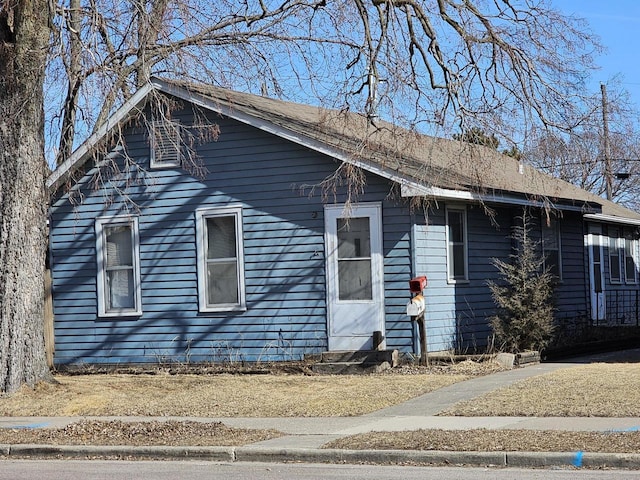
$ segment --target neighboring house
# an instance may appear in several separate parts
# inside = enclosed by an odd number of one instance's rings
[[[51,175],[50,243],[57,364],[131,363],[165,361],[228,361],[289,360],[326,350],[352,350],[373,348],[374,331],[383,333],[380,347],[418,353],[417,329],[406,313],[409,279],[420,274],[428,276],[426,321],[429,352],[483,348],[492,339],[487,320],[495,308],[486,281],[498,277],[491,258],[508,258],[512,251],[511,229],[526,206],[534,221],[532,232],[540,239],[548,262],[557,275],[557,317],[585,320],[595,324],[635,324],[638,320],[638,231],[640,215],[485,148],[455,141],[417,135],[378,121],[375,128],[361,115],[320,109],[211,87],[154,79],[124,104],[112,118]],[[171,100],[170,110],[166,110],[159,99]]]

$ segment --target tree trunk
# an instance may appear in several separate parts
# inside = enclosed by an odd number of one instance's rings
[[[44,341],[43,316],[47,197],[45,185],[43,90],[44,72],[50,33],[49,6],[46,0],[18,0],[0,3],[0,392],[13,392],[24,384],[33,385],[40,380],[51,378],[46,363]]]

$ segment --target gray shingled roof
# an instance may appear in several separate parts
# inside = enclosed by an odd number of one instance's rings
[[[377,119],[373,124],[364,116],[356,113],[332,110],[233,91],[213,86],[180,82],[167,82],[192,93],[202,96],[224,107],[262,120],[297,134],[302,138],[323,143],[343,152],[345,156],[361,163],[383,169],[422,186],[491,194],[512,193],[530,198],[581,207],[587,212],[600,205],[604,214],[640,220],[640,214],[549,175],[489,148],[453,140],[418,134]]]

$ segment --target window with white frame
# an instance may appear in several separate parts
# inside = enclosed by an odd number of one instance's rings
[[[453,282],[468,281],[467,229],[467,224],[466,209],[462,208],[447,207],[446,212],[446,230],[447,252],[447,260],[448,278],[449,282]]]
[[[207,312],[237,310],[245,310],[243,243],[242,216],[242,207],[233,207],[198,209],[196,213],[199,307],[200,311]]]
[[[181,165],[181,124],[177,121],[165,119],[161,120],[155,120],[151,122],[149,126],[150,146],[151,150],[150,155],[150,164],[151,168],[161,168],[176,167]]]
[[[101,317],[142,315],[139,258],[139,245],[138,218],[129,216],[116,216],[114,217],[100,217],[95,221],[96,237],[98,309],[98,313]]]
[[[624,234],[624,255],[625,277],[626,283],[637,283],[638,280],[637,275],[637,254],[638,242],[634,237],[631,231],[625,229]]]
[[[562,266],[561,243],[561,234],[559,221],[555,217],[543,215],[542,222],[542,247],[544,259],[544,265],[558,280],[562,281]]]
[[[621,246],[620,230],[617,228],[609,227],[608,232],[609,239],[608,248],[609,263],[610,279],[611,283],[616,284],[623,282],[623,252]]]

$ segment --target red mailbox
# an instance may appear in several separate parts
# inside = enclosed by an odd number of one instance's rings
[[[409,288],[411,293],[421,293],[427,286],[427,276],[417,276],[409,281]]]

